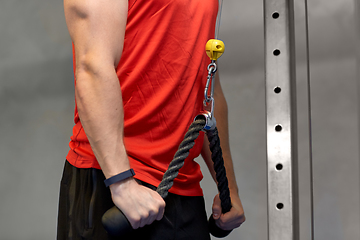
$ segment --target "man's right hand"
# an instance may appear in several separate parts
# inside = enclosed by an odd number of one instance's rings
[[[111,195],[112,193],[112,199],[115,205],[122,211],[129,221],[133,229],[136,229],[150,224],[156,220],[161,220],[163,216],[165,208],[165,202],[161,196],[157,192],[152,190],[137,183],[134,178],[129,178],[124,181],[110,185]]]

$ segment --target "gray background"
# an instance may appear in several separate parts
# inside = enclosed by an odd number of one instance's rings
[[[0,7],[0,157],[0,240],[32,239],[41,240],[55,239],[59,183],[71,133],[74,97],[71,52],[71,42],[64,22],[62,1],[29,0],[0,0]],[[359,239],[359,200],[358,107],[356,50],[359,46],[355,30],[354,0],[309,0],[310,52],[314,172],[315,240],[350,240]],[[261,0],[225,0],[219,37],[224,40],[227,50],[220,62],[222,84],[228,101],[230,112],[231,145],[240,193],[246,213],[247,220],[240,229],[234,231],[227,239],[267,240],[265,118],[263,8]],[[306,80],[304,2],[295,0],[296,18],[299,154],[299,171],[301,240],[310,239],[310,194]],[[216,190],[215,186],[204,168],[205,177],[202,183],[209,212]]]

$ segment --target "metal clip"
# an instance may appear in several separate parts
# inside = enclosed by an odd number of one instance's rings
[[[202,112],[193,120],[195,120],[200,117],[204,117],[206,121],[205,125],[203,129],[205,131],[210,130],[214,130],[216,126],[216,120],[213,113],[214,105],[214,100],[212,97],[210,101],[211,102],[204,104],[204,108]]]
[[[198,119],[199,118],[205,118],[205,125],[203,129],[203,131],[214,130],[216,126],[216,121],[215,117],[211,116],[210,112],[207,112],[205,111],[201,113],[195,117],[194,121]]]
[[[205,106],[207,102],[208,103],[212,100],[213,100],[214,87],[215,79],[215,73],[217,70],[217,66],[214,60],[208,65],[207,70],[208,68],[208,73],[207,80],[204,92],[204,104]],[[210,83],[211,80],[211,83],[210,96],[208,95],[208,91]]]
[[[203,111],[199,114],[202,114],[198,116],[195,119],[200,116],[204,116],[206,120],[206,123],[204,127],[204,130],[213,130],[216,126],[216,121],[213,113],[214,107],[214,98],[213,98],[215,82],[215,73],[217,70],[217,66],[214,60],[207,66],[208,73],[207,80],[204,92],[204,103],[203,101],[204,106]],[[210,80],[211,81],[210,94],[208,93],[210,84]]]

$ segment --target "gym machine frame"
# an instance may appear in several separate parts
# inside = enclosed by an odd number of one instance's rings
[[[294,4],[293,0],[264,0],[265,42],[265,55],[266,63],[265,67],[266,89],[267,140],[267,179],[268,213],[268,240],[299,240],[299,218],[297,162],[296,105],[295,52],[294,23]]]

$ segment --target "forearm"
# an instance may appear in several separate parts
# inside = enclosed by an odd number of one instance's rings
[[[229,139],[228,114],[228,109],[226,100],[222,91],[220,83],[218,73],[216,76],[214,95],[215,106],[214,107],[214,117],[216,118],[218,133],[219,133],[220,143],[222,150],[224,162],[225,167],[229,184],[229,187],[232,192],[237,194],[238,192],[232,159],[230,150]],[[202,151],[202,156],[205,161],[214,180],[216,181],[214,167],[211,158],[211,153],[209,147],[209,143],[207,139],[205,139]]]
[[[79,115],[83,126],[94,153],[99,163],[106,178],[108,178],[130,168],[123,142],[123,109],[121,92],[118,78],[113,68],[107,69],[103,67],[98,71],[77,69],[76,92],[76,97]],[[113,202],[125,215],[133,228],[143,227],[144,225],[152,223],[155,219],[160,220],[164,214],[165,202],[157,192],[136,183],[132,177],[123,181],[112,184],[109,186],[112,196]]]
[[[218,73],[215,78],[217,78],[215,83],[217,89],[214,93],[215,105],[214,110],[214,114],[217,122],[217,126],[222,150],[224,162],[230,190],[238,192],[238,191],[231,154],[230,148],[229,137],[228,114],[228,108],[226,100],[222,91],[220,83]]]
[[[75,93],[80,120],[83,126],[93,151],[104,173],[107,178],[129,169],[129,164],[123,142],[123,107],[120,86],[114,67],[99,66],[93,67],[88,64],[79,64],[76,70],[76,84]]]
[[[205,162],[213,179],[216,183],[217,185],[216,174],[214,169],[214,165],[213,162],[211,158],[211,152],[209,146],[210,144],[207,138],[205,136],[202,148],[201,155]]]

